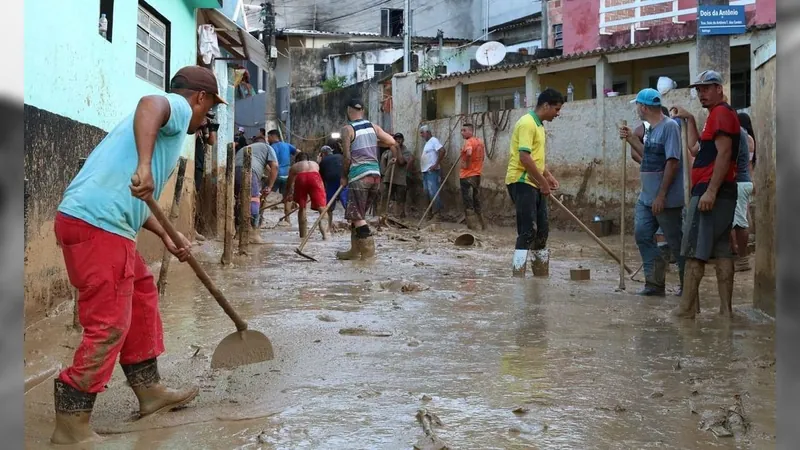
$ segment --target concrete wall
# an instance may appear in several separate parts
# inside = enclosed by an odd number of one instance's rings
[[[142,96],[162,91],[135,76],[137,0],[116,1],[114,6],[112,43],[101,37],[97,30],[99,11],[97,2],[58,2],[34,0],[26,2],[25,29],[25,175],[29,182],[29,192],[25,274],[25,316],[29,321],[69,297],[68,284],[60,252],[55,243],[52,223],[63,191],[77,172],[79,158],[87,156],[94,147],[119,121],[132,112]],[[169,79],[179,67],[196,63],[196,36],[195,1],[150,0],[149,4],[171,23]],[[185,231],[191,230],[193,183],[187,183],[179,227]],[[160,255],[160,243],[145,239],[139,243],[140,250],[151,259]],[[193,138],[187,137],[183,156],[193,158]],[[162,205],[168,205],[172,198],[171,182],[161,198]],[[60,33],[56,39],[47,31],[63,29],[69,23],[69,32]],[[194,173],[191,161],[187,168],[187,175]]]
[[[492,27],[543,11],[542,10],[541,0],[507,0],[500,2],[491,2],[489,8],[489,26]]]
[[[588,221],[598,214],[618,220],[622,188],[621,142],[618,137],[617,127],[621,120],[627,120],[632,127],[638,124],[633,107],[630,103],[634,96],[575,101],[565,104],[559,118],[545,125],[547,136],[547,151],[546,166],[561,182],[559,197],[581,220]],[[481,194],[485,204],[485,216],[494,223],[513,224],[514,210],[507,193],[504,180],[507,166],[511,132],[515,123],[528,109],[515,109],[501,114],[508,114],[508,123],[498,133],[494,143],[494,134],[485,115],[469,117],[476,125],[478,137],[484,140],[487,151]],[[462,142],[456,117],[429,122],[442,144],[449,140],[444,168],[448,168],[456,161]],[[639,192],[638,166],[628,158],[627,170],[626,219],[630,232],[633,224],[633,207]],[[691,99],[688,88],[670,92],[665,97],[665,104],[683,106],[695,113],[702,127],[706,116],[697,101]],[[442,194],[446,209],[457,216],[461,208],[457,179],[454,175]],[[564,215],[554,210],[553,221],[555,226],[574,228],[574,224]],[[605,102],[605,117],[599,121],[598,101]],[[415,151],[418,156],[424,143],[416,142]],[[396,101],[396,111],[401,110]]]

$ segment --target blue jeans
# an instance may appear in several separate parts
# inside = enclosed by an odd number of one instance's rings
[[[425,191],[429,201],[433,199],[440,187],[440,170],[432,170],[423,173],[423,182]],[[441,198],[437,197],[432,213],[440,212],[442,208]]]
[[[683,282],[685,259],[680,253],[681,244],[683,236],[682,227],[682,208],[666,208],[657,216],[653,215],[651,207],[646,205],[639,200],[635,207],[635,222],[634,227],[635,238],[643,263],[646,287],[661,290],[665,289],[665,278],[668,261],[664,260],[663,256],[659,250],[655,238],[656,232],[661,228],[671,251],[678,263],[681,286]]]

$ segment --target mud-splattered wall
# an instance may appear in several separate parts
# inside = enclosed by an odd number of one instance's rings
[[[602,122],[598,121],[597,99],[570,102],[564,105],[559,118],[545,125],[547,136],[547,153],[546,166],[558,179],[561,185],[558,196],[581,220],[589,221],[596,215],[612,218],[618,223],[621,198],[622,148],[618,133],[618,124],[625,119],[631,127],[637,125],[634,108],[630,103],[634,95],[601,99],[605,104],[605,116]],[[495,134],[490,117],[481,114],[463,117],[476,125],[478,137],[484,140],[487,152],[481,193],[484,204],[484,215],[494,223],[513,224],[514,210],[507,193],[504,179],[507,166],[511,132],[515,123],[528,110],[517,109],[499,113],[497,123],[504,125]],[[462,140],[460,133],[461,118],[453,117],[430,122],[435,134],[444,145],[448,152],[443,167],[446,172],[458,158]],[[632,232],[633,208],[639,192],[638,164],[627,158],[626,222],[628,230]],[[702,127],[706,116],[697,101],[692,99],[688,88],[669,92],[664,98],[665,104],[682,106],[695,113]],[[457,173],[453,173],[441,195],[450,215],[458,216],[461,204]],[[575,228],[574,224],[562,213],[552,210],[552,219],[556,227]],[[412,197],[419,199],[416,208],[426,208],[424,195],[420,192]],[[415,152],[418,156],[424,144],[418,141]]]

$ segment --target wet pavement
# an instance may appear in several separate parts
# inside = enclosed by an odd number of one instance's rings
[[[137,404],[119,369],[96,405],[92,425],[106,436],[103,442],[82,449],[410,449],[425,435],[415,416],[422,407],[442,420],[432,431],[454,449],[518,449],[773,448],[775,444],[775,389],[774,322],[751,310],[752,273],[737,273],[734,306],[740,317],[732,322],[719,318],[713,268],[703,283],[702,312],[697,321],[679,321],[668,317],[677,297],[646,299],[617,291],[619,266],[584,234],[553,233],[549,279],[511,278],[512,230],[478,231],[478,245],[467,249],[454,247],[455,224],[435,231],[382,230],[376,238],[378,257],[374,262],[339,262],[333,254],[348,245],[348,235],[337,232],[327,243],[314,236],[304,251],[320,259],[310,263],[293,252],[299,241],[296,231],[284,228],[262,230],[268,245],[251,246],[252,256],[237,257],[232,268],[219,267],[220,242],[207,241],[195,249],[196,256],[252,329],[266,333],[275,348],[275,360],[232,370],[210,370],[209,360],[215,346],[235,328],[187,266],[173,263],[162,307],[167,352],[158,361],[167,383],[194,382],[201,386],[201,395],[185,409],[134,422]],[[68,362],[80,335],[69,329],[70,310],[28,327],[26,334],[26,378],[42,372],[44,381],[25,393],[27,449],[47,448],[52,426],[52,379],[46,370]],[[569,270],[579,266],[591,268],[591,281],[570,282]],[[640,259],[630,238],[626,258],[634,269]],[[643,286],[626,278],[628,293]],[[734,432],[732,437],[715,437],[721,429]],[[605,238],[612,248],[618,248],[618,240]],[[676,286],[677,275],[672,272],[667,279]]]

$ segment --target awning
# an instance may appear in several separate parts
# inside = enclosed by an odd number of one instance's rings
[[[215,29],[220,46],[237,58],[250,61],[261,69],[268,70],[268,61],[263,43],[254,37],[220,12],[214,9],[199,9],[199,18],[204,23],[213,25]]]

